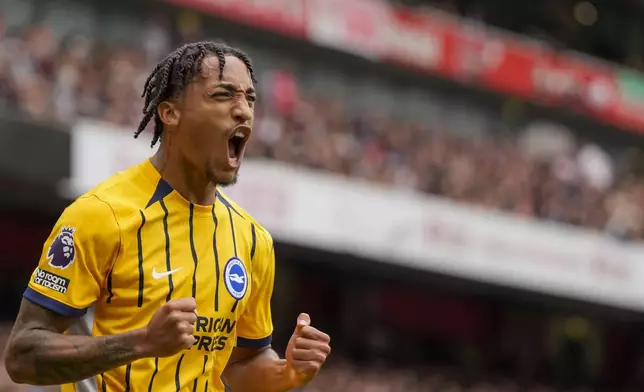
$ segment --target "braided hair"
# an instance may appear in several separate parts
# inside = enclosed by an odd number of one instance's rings
[[[193,78],[201,73],[203,59],[209,55],[216,55],[219,60],[219,77],[222,77],[225,64],[225,57],[228,55],[236,57],[244,63],[249,71],[252,81],[256,83],[250,59],[247,54],[237,49],[224,44],[210,41],[203,41],[184,45],[170,53],[166,58],[159,62],[146,80],[142,96],[146,100],[142,111],[144,116],[134,136],[136,139],[154,116],[154,134],[151,144],[151,148],[160,140],[163,130],[163,125],[157,111],[158,105],[162,102],[179,95]]]

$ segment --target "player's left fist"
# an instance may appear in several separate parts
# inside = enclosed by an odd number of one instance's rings
[[[306,384],[318,373],[331,351],[329,335],[311,326],[311,320],[308,314],[303,313],[298,316],[296,328],[293,334],[289,341],[286,352],[286,364],[288,373],[294,388],[300,387]]]

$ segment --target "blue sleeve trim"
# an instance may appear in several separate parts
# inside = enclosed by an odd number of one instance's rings
[[[54,312],[60,315],[68,317],[81,317],[86,313],[87,309],[79,309],[71,307],[58,301],[44,295],[28,287],[25,291],[23,295],[24,298],[46,309]]]
[[[272,334],[262,339],[249,339],[241,337],[237,337],[237,342],[236,347],[243,348],[251,348],[256,349],[265,347],[271,344],[272,340]]]

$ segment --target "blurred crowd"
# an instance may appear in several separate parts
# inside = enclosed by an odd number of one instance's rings
[[[402,122],[382,114],[377,109],[347,112],[341,102],[321,98],[301,88],[296,76],[286,71],[272,69],[259,76],[268,93],[258,107],[255,137],[247,150],[248,156],[264,156],[287,162],[335,172],[420,191],[487,208],[607,231],[627,240],[644,236],[644,185],[633,176],[619,173],[610,155],[596,144],[574,141],[564,132],[552,132],[553,126],[548,124],[531,127],[520,135],[488,135],[484,138],[460,137],[457,129],[435,129],[422,123]],[[172,48],[172,38],[162,25],[151,23],[131,45],[119,45],[78,35],[61,35],[48,25],[36,24],[18,29],[3,29],[0,22],[0,106],[12,111],[16,108],[37,121],[69,122],[84,115],[134,128],[141,119],[141,87],[154,63]]]
[[[429,6],[433,12],[437,9],[461,16],[509,31],[538,39],[557,50],[567,49],[588,54],[594,57],[630,67],[644,72],[644,52],[642,48],[642,38],[644,31],[640,21],[644,11],[644,3],[638,0],[599,1],[595,0],[543,0],[527,3],[505,0],[393,0],[393,2],[412,7],[421,12]]]
[[[302,392],[338,392],[342,391],[361,392],[496,392],[554,392],[558,389],[545,386],[521,387],[513,380],[501,378],[482,381],[466,381],[453,369],[435,368],[415,369],[396,369],[388,366],[374,367],[358,367],[348,363],[340,363],[325,368]],[[585,392],[591,390],[583,388],[570,389],[570,392]]]
[[[552,127],[546,124],[531,126],[519,140],[491,136],[480,140],[455,135],[449,132],[434,131],[421,125],[403,124],[369,113],[347,116],[337,104],[326,102],[307,102],[300,100],[291,112],[261,116],[248,154],[265,156],[313,168],[327,170],[446,197],[456,201],[531,217],[605,230],[625,238],[638,238],[642,236],[641,209],[644,205],[644,185],[633,176],[625,176],[616,183],[611,159],[604,150],[592,143],[581,145],[558,140],[549,131]]]
[[[347,102],[321,95],[309,88],[311,83],[295,72],[284,67],[260,68],[261,98],[257,108],[254,135],[247,149],[247,156],[263,157],[370,181],[411,191],[418,191],[482,208],[604,231],[621,239],[644,240],[644,183],[632,166],[633,159],[589,139],[580,139],[562,125],[543,122],[525,124],[511,132],[463,132],[456,120],[439,126],[410,118],[401,120],[378,108],[348,109]],[[204,36],[190,19],[183,20],[178,31],[173,31],[160,19],[152,18],[132,29],[119,21],[111,33],[122,39],[102,39],[63,28],[72,23],[99,24],[65,11],[37,22],[27,17],[19,24],[16,15],[6,16],[0,0],[0,115],[19,113],[36,121],[71,123],[81,117],[92,117],[118,124],[133,130],[141,119],[142,101],[140,97],[143,83],[156,62],[172,49],[176,42],[199,39]],[[478,381],[466,380],[458,370],[447,368],[399,369],[389,366],[362,366],[335,360],[302,392],[512,392],[516,391],[551,392],[556,389],[541,386],[522,388],[514,381],[501,378]],[[468,15],[486,20],[481,2],[451,0],[433,4],[457,13],[464,4],[469,4]],[[46,392],[50,389],[13,385],[0,366],[0,392]],[[495,4],[524,7],[522,2],[495,0]],[[0,350],[4,345],[8,330],[0,327]],[[469,128],[480,126],[476,121],[469,120],[460,123]],[[464,108],[453,109],[452,117],[460,117]],[[31,4],[33,0],[24,0],[20,5]]]
[[[538,386],[526,389],[521,387],[514,381],[502,378],[473,382],[464,380],[457,370],[452,368],[428,367],[422,369],[402,368],[398,369],[390,366],[357,366],[349,362],[334,360],[336,361],[324,368],[318,376],[307,386],[297,392],[470,392],[554,392],[558,389],[542,386]],[[0,392],[57,392],[61,389],[55,386],[51,387],[43,387],[14,384],[9,378],[4,367],[4,361],[1,355],[8,337],[9,327],[5,325],[0,328]],[[569,390],[569,392],[585,392],[590,390],[580,388]]]

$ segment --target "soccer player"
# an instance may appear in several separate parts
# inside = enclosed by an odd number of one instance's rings
[[[271,235],[220,190],[235,181],[252,128],[255,98],[253,70],[248,56],[235,48],[212,42],[199,42],[180,47],[158,64],[144,85],[144,117],[136,133],[137,137],[154,117],[153,147],[160,140],[160,148],[153,157],[110,178],[72,203],[62,214],[45,244],[39,265],[31,277],[6,352],[6,368],[14,382],[43,385],[63,384],[62,391],[223,391],[225,382],[233,392],[262,392],[285,391],[305,385],[318,372],[330,351],[329,336],[311,326],[308,314],[299,315],[283,361],[271,348],[272,324],[270,302],[274,279],[274,252]]]

